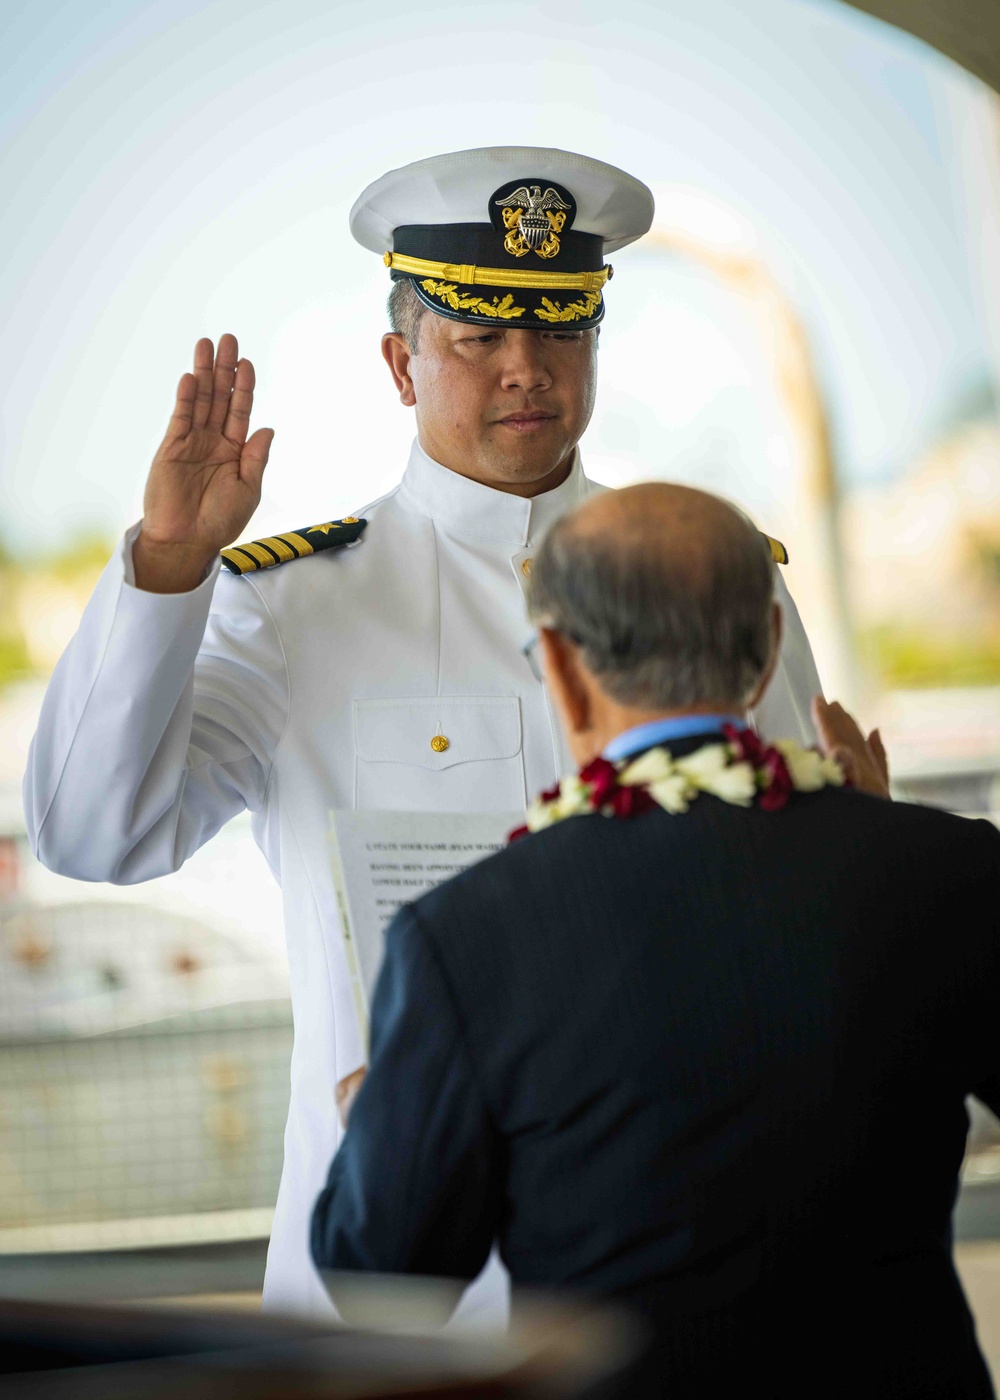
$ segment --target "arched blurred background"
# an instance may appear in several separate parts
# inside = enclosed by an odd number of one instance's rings
[[[790,552],[789,577],[828,688],[885,731],[900,793],[972,813],[1000,807],[1000,117],[990,13],[973,3],[864,6],[909,23],[953,56],[838,0],[577,3],[388,5],[114,0],[96,10],[39,0],[7,8],[0,56],[6,100],[0,130],[4,430],[0,573],[0,1292],[49,1293],[99,1281],[105,1295],[253,1292],[279,1168],[289,1028],[278,893],[238,821],[176,876],[131,890],[78,885],[41,871],[24,848],[19,781],[44,684],[118,535],[140,514],[143,478],[196,338],[233,330],[258,370],[257,422],[278,430],[254,532],[267,533],[359,508],[399,479],[412,429],[377,356],[388,281],[380,262],[351,242],[346,214],[358,191],[381,171],[437,151],[487,144],[557,144],[623,165],[654,188],[658,215],[650,237],[619,255],[601,342],[601,386],[583,457],[591,474],[613,485],[656,476],[698,483],[740,501]],[[959,1232],[980,1241],[1000,1234],[1000,1161],[991,1124],[977,1118]],[[963,1254],[984,1318],[1000,1319],[1000,1262],[983,1242]],[[919,1123],[899,1159],[920,1150]]]

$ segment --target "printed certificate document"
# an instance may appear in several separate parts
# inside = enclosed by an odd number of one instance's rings
[[[334,809],[330,815],[333,878],[338,899],[355,1004],[363,1034],[367,1040],[370,998],[383,955],[385,928],[401,905],[412,901],[435,886],[505,846],[507,833],[524,822],[523,813],[445,814]]]

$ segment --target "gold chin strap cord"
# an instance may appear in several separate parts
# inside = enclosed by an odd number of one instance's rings
[[[599,291],[614,274],[610,264],[596,271],[576,273],[543,272],[516,268],[502,269],[472,265],[440,263],[386,251],[383,258],[385,267],[415,276],[439,278],[464,285],[479,285],[526,289]]]

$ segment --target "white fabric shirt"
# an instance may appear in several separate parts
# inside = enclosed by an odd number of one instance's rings
[[[25,781],[26,819],[32,847],[45,866],[74,878],[132,884],[174,871],[238,811],[250,809],[254,835],[283,892],[295,1033],[284,1165],[266,1270],[265,1303],[284,1309],[330,1312],[330,1303],[308,1255],[309,1217],[340,1135],[333,1086],[364,1062],[328,860],[328,810],[337,807],[454,811],[514,811],[571,766],[553,712],[520,650],[527,636],[524,566],[553,522],[598,487],[585,478],[578,459],[564,484],[532,501],[488,488],[437,465],[415,444],[400,486],[362,511],[369,527],[356,545],[240,577],[215,567],[197,589],[182,595],[159,595],[135,589],[131,564],[135,526],[109,563],[47,691]],[[762,733],[813,742],[808,703],[820,686],[808,641],[778,569],[777,592],[786,620],[781,664],[755,720]],[[429,745],[436,734],[450,740],[444,753]]]

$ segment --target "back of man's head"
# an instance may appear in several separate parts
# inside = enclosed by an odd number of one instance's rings
[[[667,483],[649,483],[593,497],[553,527],[533,563],[530,602],[532,619],[571,638],[582,648],[582,661],[606,693],[621,704],[668,711],[719,703],[745,703],[768,668],[773,643],[772,620],[774,569],[767,541],[739,511],[708,493]]]

